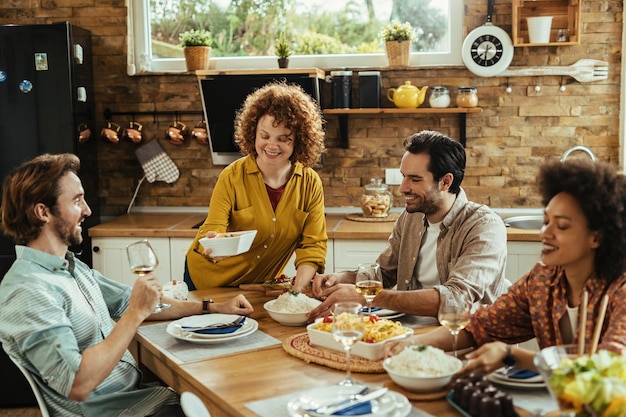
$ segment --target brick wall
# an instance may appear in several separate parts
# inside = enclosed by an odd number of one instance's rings
[[[383,73],[382,107],[392,107],[385,97],[387,89],[411,80],[415,85],[476,86],[483,113],[467,115],[467,149],[468,161],[464,185],[471,199],[497,207],[541,207],[534,186],[537,165],[547,158],[558,158],[568,148],[575,145],[588,145],[600,159],[619,164],[619,103],[623,3],[617,0],[581,2],[582,18],[581,44],[575,46],[517,47],[512,66],[569,65],[584,57],[610,61],[609,79],[593,83],[579,83],[568,77],[552,76],[478,78],[463,67],[430,68],[405,70],[380,69]],[[12,0],[10,6],[0,5],[0,24],[18,23],[23,24],[68,21],[91,30],[93,35],[96,108],[99,127],[104,123],[103,111],[106,107],[116,112],[187,110],[202,110],[197,82],[193,74],[126,76],[126,9],[124,0]],[[405,136],[423,129],[438,130],[457,139],[459,135],[457,115],[419,115],[349,116],[349,150],[339,147],[337,116],[327,115],[327,152],[317,169],[324,182],[327,206],[356,206],[363,186],[373,176],[384,177],[384,168],[398,166],[402,154],[401,143]],[[212,165],[208,148],[190,140],[180,148],[163,140],[163,134],[172,117],[134,119],[143,123],[147,138],[156,138],[180,169],[181,177],[175,184],[155,183],[142,185],[136,204],[146,206],[193,206],[206,207],[221,167]],[[124,213],[143,172],[134,154],[136,146],[125,140],[116,145],[99,140],[100,199],[102,215],[114,215]],[[487,0],[464,0],[467,32],[485,22]],[[511,0],[496,0],[494,23],[511,33]],[[180,116],[180,120],[193,126],[200,117]],[[129,118],[117,116],[112,120],[125,125]],[[402,205],[402,198],[396,194],[396,205]],[[561,81],[567,85],[564,92],[559,91]],[[513,89],[509,95],[505,91],[507,83]],[[541,91],[535,92],[536,83],[541,84]],[[330,87],[324,84],[327,98]]]

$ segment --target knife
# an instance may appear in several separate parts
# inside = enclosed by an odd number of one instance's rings
[[[324,406],[314,411],[319,414],[330,415],[341,411],[359,404],[365,403],[372,400],[380,397],[384,395],[388,390],[388,388],[381,388],[377,390],[365,395],[359,396],[357,398],[346,401],[342,401],[339,405]]]

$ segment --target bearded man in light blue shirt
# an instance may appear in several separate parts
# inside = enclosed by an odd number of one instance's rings
[[[153,273],[138,277],[133,287],[108,279],[75,257],[67,248],[82,242],[81,224],[91,211],[84,198],[84,192],[78,173],[80,162],[74,154],[50,155],[46,154],[24,163],[5,178],[1,211],[3,231],[15,239],[17,258],[0,284],[0,341],[6,353],[30,371],[41,391],[51,416],[136,417],[164,415],[183,416],[178,397],[169,387],[143,384],[137,364],[127,348],[143,320],[162,320],[203,313],[202,301],[167,300],[173,307],[156,314],[152,313],[161,296],[161,289]],[[212,303],[210,312],[217,312],[248,315],[254,310],[244,296],[240,295],[222,303]]]

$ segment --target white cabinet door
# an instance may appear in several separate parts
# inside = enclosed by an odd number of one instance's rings
[[[541,258],[541,242],[515,241],[509,241],[507,244],[507,253],[506,278],[512,282],[516,281],[530,270]]]
[[[141,237],[124,238],[116,237],[97,237],[92,239],[93,268],[99,271],[108,278],[125,283],[132,286],[137,275],[131,273],[126,253],[126,245],[142,239]],[[154,274],[158,277],[159,283],[164,284],[170,280],[170,255],[169,238],[149,238],[148,240],[155,251],[159,260],[159,264]]]
[[[387,245],[387,240],[365,240],[343,239],[334,239],[334,272],[351,271],[356,271],[359,263],[368,263],[375,262],[378,257]]]
[[[171,278],[177,280],[184,280],[184,270],[185,256],[189,248],[193,241],[193,238],[170,238],[170,248],[171,270]]]
[[[332,239],[327,240],[327,251],[325,267],[325,273],[330,273],[334,272],[334,243]],[[294,277],[296,274],[294,263],[296,257],[294,252],[291,257],[283,271],[283,273],[289,277]]]

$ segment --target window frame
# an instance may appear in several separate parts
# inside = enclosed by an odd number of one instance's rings
[[[149,7],[149,0],[128,0],[128,40],[127,71],[128,75],[142,75],[154,73],[186,73],[184,58],[168,58],[152,59]],[[462,57],[463,31],[463,7],[462,0],[449,0],[450,52],[424,53],[412,52],[409,61],[409,66],[420,67],[449,66],[456,66],[463,65]],[[297,68],[387,67],[387,61],[384,52],[375,54],[317,55],[291,55],[290,60],[290,68]],[[276,68],[276,56],[251,56],[249,57],[228,57],[210,58],[210,70],[247,69],[267,69]]]

